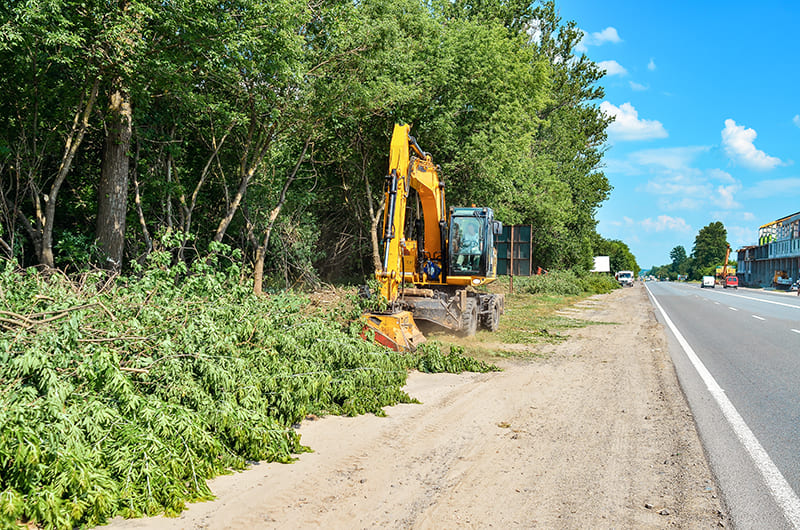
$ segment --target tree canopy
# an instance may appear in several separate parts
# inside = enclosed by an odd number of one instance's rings
[[[605,255],[609,256],[611,271],[615,273],[622,270],[626,270],[633,271],[635,277],[639,275],[640,268],[634,256],[631,252],[627,244],[619,240],[611,240],[598,237],[594,244],[595,253],[598,255]]]
[[[722,222],[716,221],[707,225],[700,230],[696,236],[692,253],[695,269],[702,269],[721,264],[725,257],[726,251],[728,247],[727,238],[727,232]]]
[[[0,41],[0,252],[27,265],[70,267],[114,263],[126,268],[158,248],[172,251],[175,262],[190,262],[213,241],[241,249],[246,263],[270,281],[287,284],[365,275],[371,267],[392,123],[410,122],[421,144],[443,168],[450,205],[478,204],[493,207],[503,222],[533,224],[536,263],[547,268],[588,267],[596,250],[595,213],[612,191],[600,165],[609,118],[599,110],[602,71],[586,57],[572,52],[582,35],[573,22],[561,22],[554,2],[484,2],[397,0],[307,3],[297,0],[210,2],[128,0],[113,4],[67,0],[34,3],[13,0],[7,3]]]

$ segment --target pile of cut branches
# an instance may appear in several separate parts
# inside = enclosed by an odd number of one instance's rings
[[[19,270],[13,262],[0,261],[0,523],[7,527],[23,521],[54,528],[101,524],[115,515],[133,516],[180,513],[186,502],[212,498],[205,479],[245,467],[249,460],[288,462],[306,449],[292,426],[309,414],[382,414],[384,406],[413,400],[402,390],[409,367],[429,371],[489,370],[488,366],[453,352],[443,355],[437,346],[426,347],[417,355],[397,355],[358,338],[355,328],[347,329],[327,318],[302,311],[306,299],[296,294],[284,293],[256,297],[238,283],[239,270],[217,266],[213,255],[189,269],[159,265],[156,254],[153,265],[135,278],[109,278],[103,273],[83,275],[79,280]]]

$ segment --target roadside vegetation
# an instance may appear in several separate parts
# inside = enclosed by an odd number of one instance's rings
[[[457,346],[443,352],[436,344],[427,345],[414,355],[400,355],[360,338],[356,306],[348,318],[309,309],[307,297],[289,291],[256,297],[242,284],[234,250],[222,246],[189,269],[169,266],[169,254],[151,253],[147,267],[126,278],[98,271],[70,278],[58,273],[47,274],[17,268],[14,262],[0,259],[0,527],[13,527],[18,521],[56,529],[99,524],[116,515],[133,516],[180,513],[186,502],[212,498],[205,479],[244,467],[252,460],[287,462],[306,450],[293,426],[307,415],[382,413],[382,407],[412,400],[402,389],[409,369],[431,372],[493,369],[491,365],[462,356]]]
[[[595,255],[615,255],[615,244],[597,235],[595,213],[612,192],[601,162],[607,126],[614,119],[601,111],[603,69],[575,50],[584,34],[574,22],[561,20],[556,2],[374,0],[310,4],[300,0],[209,2],[160,2],[148,0],[74,5],[64,0],[44,2],[9,1],[0,44],[0,256],[20,263],[76,271],[98,267],[126,274],[152,252],[169,249],[174,263],[190,265],[217,242],[239,249],[242,270],[255,291],[325,282],[360,281],[374,269],[391,131],[395,122],[412,123],[412,133],[443,169],[449,204],[491,206],[502,223],[532,225],[534,262],[545,269],[589,268]],[[167,248],[159,243],[166,235],[173,240]],[[611,268],[634,270],[632,264]]]
[[[435,329],[427,330],[425,335],[440,342],[446,347],[458,347],[472,357],[489,362],[506,357],[529,358],[546,357],[549,351],[547,345],[558,343],[567,339],[566,330],[584,327],[595,323],[572,317],[563,310],[593,295],[608,293],[620,287],[613,276],[607,274],[569,271],[551,271],[547,274],[528,277],[513,277],[513,291],[509,277],[503,277],[495,284],[491,284],[491,290],[506,293],[505,312],[501,319],[498,332],[479,331],[475,337],[461,338]]]
[[[211,497],[205,479],[260,460],[286,462],[305,450],[293,426],[308,414],[381,414],[383,406],[411,400],[402,390],[408,371],[493,371],[492,356],[562,339],[560,330],[585,324],[553,313],[581,297],[613,289],[614,281],[582,272],[596,255],[610,255],[613,270],[639,270],[626,244],[597,234],[595,214],[612,190],[601,168],[607,127],[613,118],[601,112],[603,70],[575,49],[584,35],[574,22],[562,21],[555,2],[372,0],[353,2],[270,1],[76,3],[57,0],[8,3],[0,46],[0,340],[0,527],[22,523],[62,529],[98,524],[113,516],[180,512],[187,502]],[[533,264],[551,270],[549,275],[516,279],[498,335],[479,332],[476,342],[436,336],[414,355],[397,355],[360,338],[359,301],[314,307],[306,294],[327,282],[362,282],[376,268],[390,133],[394,122],[412,122],[413,133],[444,171],[449,203],[492,206],[502,223],[532,225]]]

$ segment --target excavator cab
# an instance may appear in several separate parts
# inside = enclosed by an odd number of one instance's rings
[[[449,252],[448,276],[462,277],[489,278],[496,278],[496,251],[494,247],[494,236],[502,233],[502,225],[499,221],[495,221],[493,212],[491,208],[450,208]]]

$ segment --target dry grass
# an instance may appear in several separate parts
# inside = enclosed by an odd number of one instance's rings
[[[539,294],[506,294],[506,310],[500,321],[500,328],[495,334],[481,329],[474,337],[460,337],[438,327],[421,325],[420,328],[428,339],[440,342],[446,346],[455,345],[463,347],[466,355],[488,361],[503,357],[542,358],[549,354],[549,346],[567,339],[566,330],[584,327],[592,322],[557,314],[557,310],[572,306],[585,297],[569,297]],[[502,292],[504,285],[492,286],[492,292]]]

